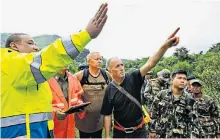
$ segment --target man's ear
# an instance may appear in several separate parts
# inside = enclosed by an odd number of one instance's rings
[[[18,48],[16,43],[15,42],[11,42],[9,45],[11,49],[18,51]]]
[[[170,81],[173,85],[173,78],[171,78]]]
[[[91,61],[91,58],[89,58],[87,62],[88,64],[89,65]]]

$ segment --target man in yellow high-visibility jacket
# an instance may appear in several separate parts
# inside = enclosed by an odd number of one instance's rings
[[[52,93],[50,93],[50,88],[47,81],[57,73],[62,68],[72,63],[73,59],[77,56],[90,41],[98,36],[106,22],[107,18],[107,4],[102,4],[95,16],[89,23],[86,29],[77,34],[74,34],[70,36],[69,40],[59,39],[56,40],[44,49],[38,52],[38,48],[33,39],[29,35],[21,33],[19,34],[13,34],[7,39],[6,48],[1,48],[1,113],[1,138],[13,138],[17,137],[36,138],[44,138],[53,137],[52,105]]]

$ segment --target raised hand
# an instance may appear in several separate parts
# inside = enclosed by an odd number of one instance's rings
[[[178,32],[180,28],[179,27],[170,35],[165,43],[166,46],[169,47],[175,46],[178,45],[180,39],[178,39],[180,38],[175,36],[177,32]]]
[[[92,18],[86,28],[86,29],[90,35],[92,39],[96,38],[99,35],[103,28],[106,22],[108,15],[107,17],[108,5],[107,3],[103,4],[102,4],[99,9],[95,16]]]
[[[175,37],[176,33],[179,31],[180,27],[179,27],[167,38],[170,39],[172,38]]]

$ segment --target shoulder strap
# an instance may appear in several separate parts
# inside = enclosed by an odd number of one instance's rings
[[[103,69],[101,69],[101,73],[105,81],[105,82],[90,83],[88,79],[89,77],[89,69],[84,69],[83,72],[83,76],[81,81],[80,82],[83,87],[84,84],[93,85],[98,85],[102,84],[100,85],[109,84],[109,80],[105,70]]]
[[[113,81],[111,83],[121,92],[126,96],[138,106],[141,110],[143,113],[141,105],[137,100],[138,99],[136,99],[126,91],[123,87],[119,86]]]
[[[105,80],[106,84],[109,84],[109,79],[107,75],[105,70],[103,69],[101,69],[101,73],[103,76]]]
[[[89,70],[88,69],[84,69],[83,72],[83,76],[81,81],[80,82],[82,86],[85,84],[89,84],[88,78],[89,76]]]

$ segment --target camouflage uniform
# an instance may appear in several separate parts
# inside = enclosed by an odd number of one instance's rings
[[[141,89],[141,101],[144,106],[145,103],[146,105],[148,101],[146,101],[153,98],[149,98],[152,96],[150,93],[152,89],[150,88],[152,88],[150,84],[150,80],[149,79],[145,79]]]
[[[220,135],[220,122],[219,111],[217,105],[214,100],[210,97],[205,95],[201,95],[203,96],[198,100],[196,100],[196,104],[195,102],[193,109],[194,109],[195,118],[193,121],[192,135],[193,137],[202,138],[214,138],[218,135]]]
[[[156,79],[153,79],[147,82],[146,86],[145,86],[143,91],[142,92],[145,104],[146,104],[149,109],[150,107],[153,102],[155,96],[162,90],[168,89],[169,88],[169,84],[167,82],[163,82],[163,84],[158,78],[154,78]]]
[[[192,97],[187,94],[183,93],[179,98],[173,96],[171,91],[172,90],[168,89],[167,90],[163,90],[161,91],[156,95],[151,108],[151,116],[152,120],[149,124],[149,131],[152,132],[156,132],[157,136],[161,138],[186,138],[190,137],[190,129],[189,129],[192,121],[190,117],[192,117],[190,115],[192,112],[193,105],[195,101]]]
[[[168,83],[170,75],[170,71],[168,69],[164,69],[160,71],[157,74],[158,77],[154,79],[148,80],[147,84],[146,85],[142,91],[142,95],[144,103],[148,108],[148,113],[149,111],[149,110],[153,101],[155,96],[162,90],[168,89],[169,87],[169,83]]]
[[[155,97],[161,90],[163,90],[169,89],[169,83],[167,82],[162,82],[157,78],[155,79],[153,79],[149,82],[151,82],[152,89],[152,93]]]

